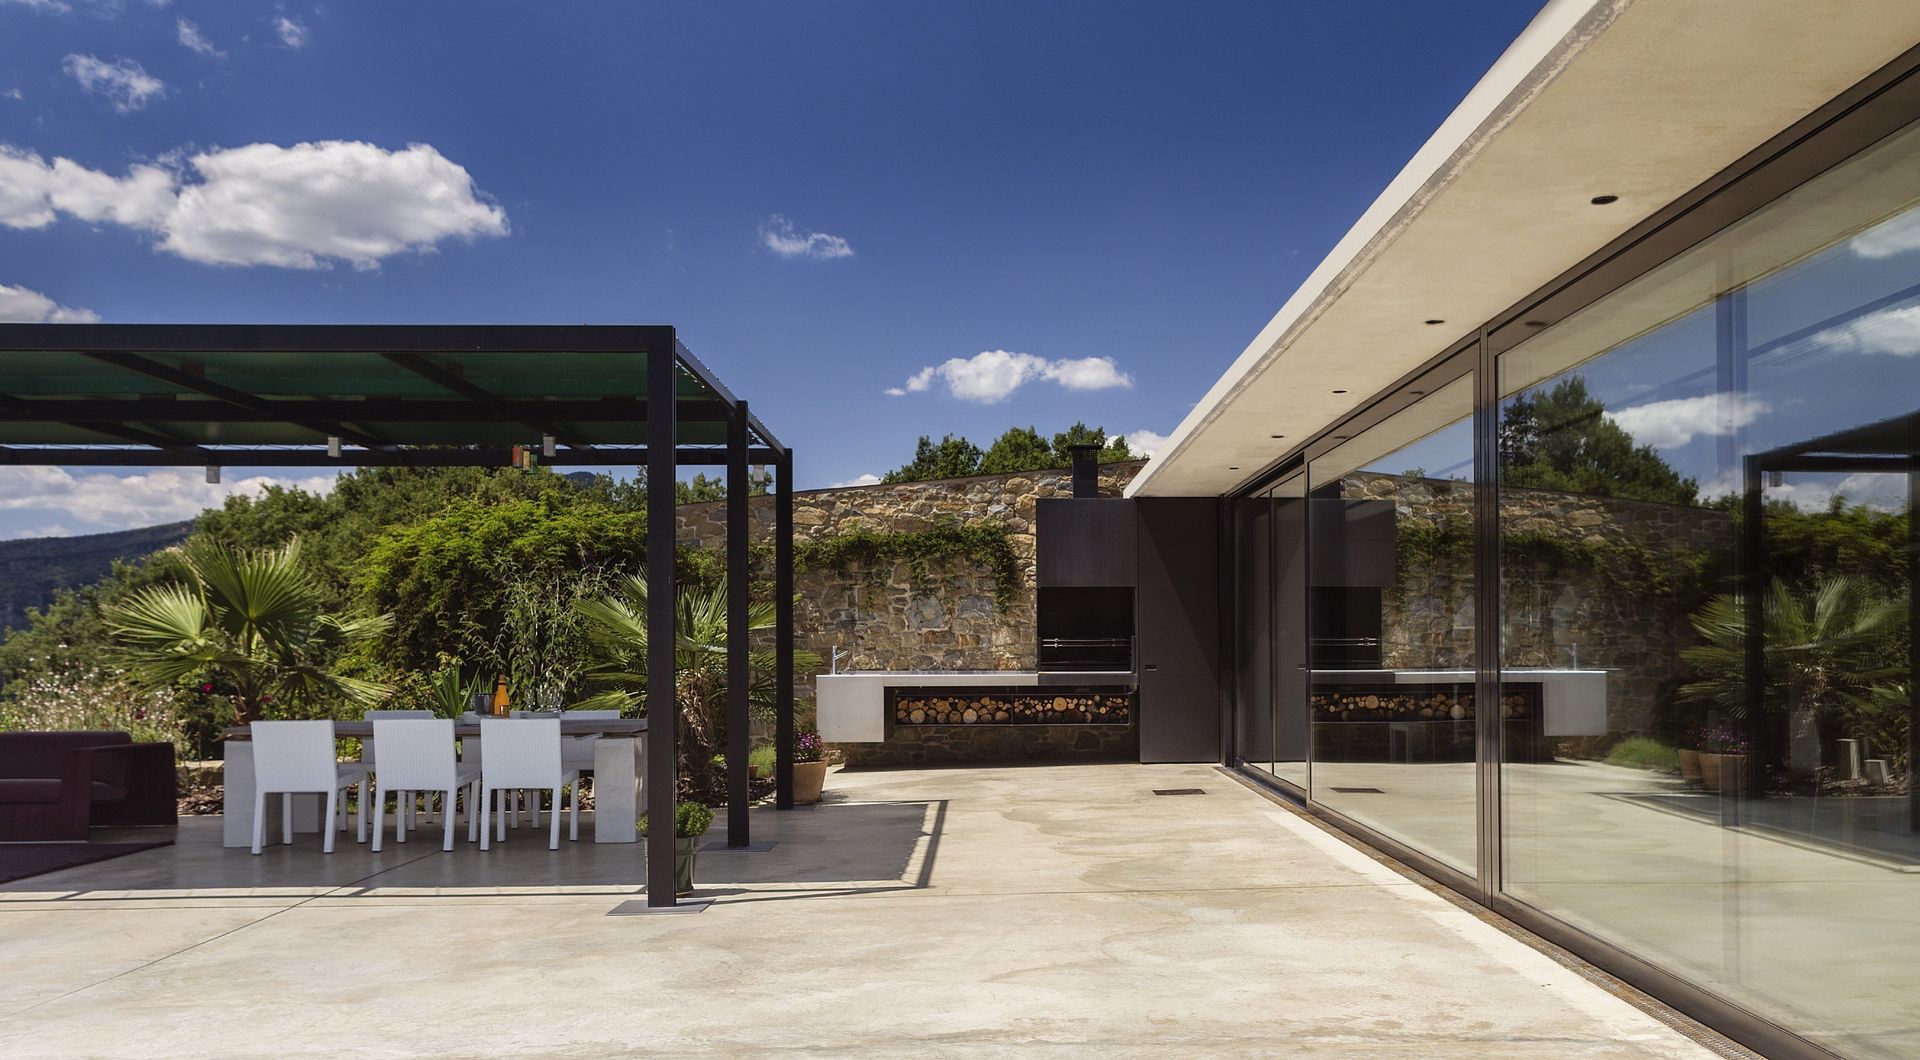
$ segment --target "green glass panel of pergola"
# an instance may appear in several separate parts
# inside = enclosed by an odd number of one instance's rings
[[[211,352],[174,351],[143,356],[167,368],[183,371],[212,383],[262,398],[429,398],[453,396],[450,390],[374,351],[277,351]],[[464,351],[456,355],[419,355],[422,360],[504,400],[617,397],[633,399],[647,396],[646,356],[630,352]],[[71,351],[0,351],[0,393],[23,397],[97,398],[185,393],[182,387]],[[719,395],[683,369],[677,382],[678,399],[714,401]]]

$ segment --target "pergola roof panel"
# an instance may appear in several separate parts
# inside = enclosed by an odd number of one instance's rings
[[[350,445],[415,447],[539,445],[546,434],[570,448],[644,445],[648,439],[648,359],[662,355],[675,358],[675,414],[678,445],[724,445],[727,421],[740,405],[679,343],[669,327],[98,325],[0,325],[0,446],[174,446],[324,447],[330,435]],[[777,450],[781,448],[755,420],[750,441]]]

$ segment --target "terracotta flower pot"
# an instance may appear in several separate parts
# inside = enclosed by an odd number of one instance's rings
[[[1746,790],[1748,778],[1748,756],[1743,754],[1732,754],[1709,752],[1701,752],[1700,757],[1703,784],[1709,790],[1726,794],[1740,794]]]
[[[1703,775],[1700,752],[1695,749],[1680,748],[1678,752],[1680,771],[1684,782],[1691,784],[1702,783]]]
[[[798,762],[793,765],[793,796],[795,804],[816,803],[821,800],[828,764],[824,761],[815,762]]]

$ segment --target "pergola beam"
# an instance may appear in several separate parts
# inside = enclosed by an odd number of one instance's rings
[[[223,384],[207,380],[191,372],[124,351],[82,351],[82,356],[106,364],[209,397],[238,409],[264,414],[271,412],[271,403],[265,399]],[[337,437],[370,447],[382,447],[388,444],[382,440],[337,423],[325,422],[323,417],[321,422],[303,422],[290,419],[296,425],[326,436]]]
[[[61,466],[120,467],[180,466],[182,452],[190,452],[195,466],[244,467],[324,467],[344,465],[409,467],[507,467],[513,461],[510,447],[418,447],[348,453],[337,459],[320,448],[205,448],[172,441],[168,450],[114,448],[109,446],[46,447],[12,445],[0,447],[0,464]],[[590,451],[564,450],[540,461],[548,466],[644,466],[650,457],[648,448],[597,448]],[[676,464],[691,466],[723,466],[728,462],[725,449],[680,447],[674,457]],[[748,449],[750,462],[773,463],[779,455],[763,448]],[[141,437],[123,439],[141,445],[160,445],[162,436],[139,433]],[[100,430],[96,425],[73,424],[88,430]]]
[[[506,402],[492,392],[469,382],[446,367],[416,353],[383,352],[381,356],[388,361],[480,406],[503,418],[510,418]],[[543,435],[549,435],[573,449],[591,449],[590,445],[548,420],[527,418],[520,421]]]
[[[26,398],[15,395],[0,401],[0,422],[53,422],[110,419],[155,422],[290,423],[313,421],[465,423],[474,420],[474,406],[462,400],[382,398],[362,399],[261,399],[246,408],[216,401]],[[602,398],[586,399],[496,400],[486,411],[495,419],[520,423],[533,419],[620,423],[644,422],[651,407],[645,399]],[[729,407],[720,401],[686,400],[676,402],[678,423],[724,425],[730,416]]]

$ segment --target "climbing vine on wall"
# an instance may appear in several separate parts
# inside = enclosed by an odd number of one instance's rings
[[[869,578],[881,580],[894,563],[908,562],[912,587],[919,592],[934,592],[938,587],[932,572],[936,565],[962,561],[993,572],[996,608],[1004,614],[1012,605],[1022,585],[1020,561],[1013,548],[1007,528],[996,523],[964,526],[945,526],[922,531],[885,532],[855,531],[795,542],[795,562],[800,569],[815,567],[846,573],[862,567]]]

